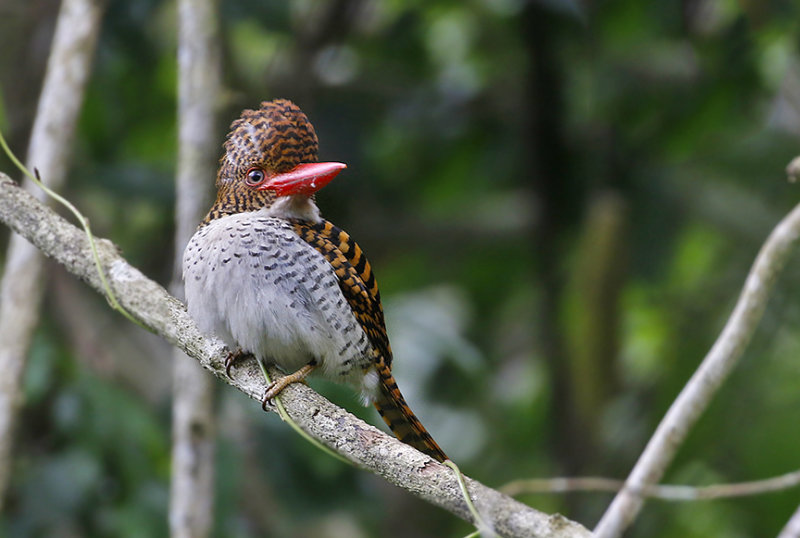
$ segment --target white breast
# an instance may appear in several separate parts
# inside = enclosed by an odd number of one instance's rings
[[[323,374],[337,381],[347,381],[365,389],[363,368],[370,363],[372,347],[342,294],[332,267],[322,255],[299,237],[285,220],[273,217],[263,210],[222,217],[214,220],[197,231],[186,247],[183,262],[186,298],[189,312],[202,331],[219,336],[232,350],[238,347],[268,362],[274,362],[288,372],[294,371],[313,360],[317,361]]]

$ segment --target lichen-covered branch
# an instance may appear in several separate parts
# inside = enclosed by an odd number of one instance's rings
[[[467,520],[470,516],[453,471],[337,407],[305,385],[294,384],[280,395],[289,414],[310,435],[361,467],[414,494]],[[111,242],[100,239],[98,246],[100,260],[120,304],[145,326],[196,359],[204,368],[258,401],[266,388],[262,375],[254,361],[247,361],[233,371],[233,379],[226,378],[224,364],[226,352],[221,342],[204,337],[188,315],[183,304],[168,293],[163,287],[149,279],[125,261]],[[0,220],[33,243],[46,255],[54,259],[101,293],[102,286],[93,262],[87,239],[82,232],[36,200],[4,175],[0,173]],[[485,520],[501,536],[518,537],[587,537],[592,534],[580,525],[561,516],[541,513],[471,479],[467,479],[468,488],[476,506]]]
[[[751,269],[737,303],[723,330],[697,370],[668,410],[627,479],[625,485],[615,498],[595,530],[597,537],[612,538],[620,536],[637,515],[643,504],[643,491],[659,482],[689,432],[740,358],[744,349],[749,342],[764,312],[770,292],[792,249],[800,237],[800,205],[797,205],[774,229],[762,247]]]

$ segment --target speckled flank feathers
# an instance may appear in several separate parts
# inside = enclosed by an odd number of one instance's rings
[[[272,190],[260,190],[245,181],[254,166],[268,175],[288,172],[298,165],[317,162],[318,141],[312,125],[296,105],[283,99],[264,103],[256,110],[246,110],[231,126],[217,178],[218,195],[214,205],[185,249],[183,266],[188,308],[201,330],[221,337],[231,349],[240,348],[291,373],[311,363],[317,373],[333,380],[349,383],[360,390],[366,401],[372,401],[397,438],[442,462],[447,458],[407,405],[391,373],[392,351],[387,337],[379,290],[372,269],[360,247],[346,232],[321,218],[312,196],[297,194],[277,197]]]
[[[315,223],[295,219],[291,221],[297,234],[325,257],[334,269],[341,289],[360,324],[367,334],[379,355],[391,366],[392,353],[386,332],[384,316],[378,286],[370,264],[357,243],[344,231],[327,221]]]
[[[358,244],[344,231],[329,222],[310,223],[294,220],[293,224],[298,235],[323,255],[333,268],[338,279],[340,288],[360,325],[367,335],[373,347],[373,361],[371,365],[379,375],[379,391],[373,403],[388,426],[400,440],[441,461],[445,461],[447,457],[408,406],[391,373],[392,351],[387,337],[382,306],[378,286],[370,265]]]

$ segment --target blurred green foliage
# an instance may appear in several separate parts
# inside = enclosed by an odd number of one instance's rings
[[[240,0],[221,3],[226,87],[218,139],[241,109],[278,96],[294,99],[316,124],[323,158],[348,162],[348,170],[317,197],[326,216],[352,233],[368,253],[380,280],[399,383],[425,424],[466,473],[494,487],[516,478],[585,474],[625,477],[665,410],[711,345],[727,317],[760,243],[798,197],[798,187],[785,182],[783,168],[795,154],[800,127],[800,8],[792,1],[683,0],[679,2],[490,0],[421,2],[350,0],[271,2]],[[0,536],[158,536],[167,534],[170,443],[169,348],[109,312],[100,299],[52,265],[44,318],[31,353],[12,487],[0,524]],[[171,275],[176,134],[176,10],[173,2],[109,0],[94,70],[75,143],[67,195],[91,218],[95,233],[113,239],[143,272],[166,284]],[[244,397],[220,385],[216,536],[463,536],[468,525],[369,475],[320,454]],[[666,478],[670,482],[700,485],[761,478],[797,469],[800,362],[797,297],[800,255],[788,263],[762,324],[739,367],[692,433]],[[0,3],[0,123],[19,153],[24,153],[58,3],[54,0]],[[798,489],[757,497],[690,503],[649,502],[629,535],[647,537],[774,536],[798,505]],[[523,496],[523,502],[593,525],[611,498],[607,494]],[[347,388],[318,383],[319,390],[362,417],[377,422]],[[214,178],[198,178],[198,188],[211,188]],[[0,170],[17,175],[3,157]]]

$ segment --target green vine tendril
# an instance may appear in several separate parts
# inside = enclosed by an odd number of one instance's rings
[[[92,253],[96,269],[104,291],[106,299],[110,306],[119,312],[130,321],[147,330],[151,330],[120,305],[109,283],[103,270],[96,244],[87,218],[69,201],[45,185],[41,180],[38,170],[34,167],[34,173],[30,172],[11,150],[0,131],[0,143],[5,153],[17,168],[49,196],[68,209],[78,220],[86,234]]]

